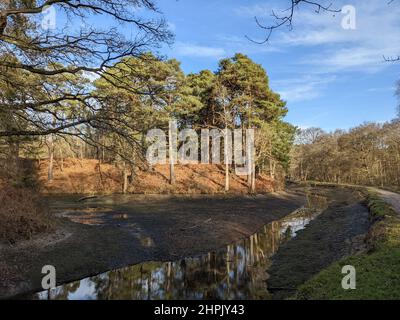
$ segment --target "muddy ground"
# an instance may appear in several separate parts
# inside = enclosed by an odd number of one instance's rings
[[[328,266],[346,256],[365,250],[365,244],[364,240],[370,226],[368,211],[364,203],[364,195],[359,191],[346,188],[318,187],[320,188],[307,188],[308,191],[326,196],[330,201],[329,207],[318,218],[314,220],[303,230],[299,231],[295,238],[281,246],[272,259],[272,265],[268,271],[269,275],[268,284],[269,291],[274,294],[275,299],[287,298],[295,292],[296,288]]]
[[[58,284],[76,280],[110,270],[145,261],[168,261],[201,254],[218,249],[239,239],[251,235],[264,225],[287,215],[305,204],[305,197],[300,189],[286,192],[256,196],[139,196],[111,196],[79,202],[77,196],[61,197],[52,197],[48,199],[54,214],[62,217],[59,223],[56,233],[31,240],[14,246],[4,245],[0,246],[1,268],[0,298],[12,297],[18,294],[41,289],[42,267],[46,265],[56,266]]]
[[[355,189],[334,187],[301,187],[290,185],[286,192],[256,196],[150,196],[144,195],[104,197],[78,202],[78,196],[60,197],[51,196],[48,200],[55,215],[62,217],[57,232],[13,247],[5,246],[0,247],[2,277],[0,285],[0,297],[4,298],[41,289],[41,270],[44,265],[56,266],[58,284],[74,281],[110,270],[146,261],[173,261],[214,251],[258,231],[263,225],[282,218],[305,204],[307,193],[318,194],[328,198],[329,207],[294,238],[282,245],[272,259],[272,265],[268,271],[268,289],[276,299],[289,297],[297,287],[332,263],[350,254],[364,250],[364,238],[369,228],[368,211],[364,203],[364,195]]]

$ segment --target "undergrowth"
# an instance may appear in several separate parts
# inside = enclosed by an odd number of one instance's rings
[[[0,189],[0,242],[10,243],[12,244],[20,240],[24,240],[32,238],[33,235],[53,230],[54,222],[47,207],[42,201],[39,194],[34,190],[27,188],[19,188],[3,185]]]

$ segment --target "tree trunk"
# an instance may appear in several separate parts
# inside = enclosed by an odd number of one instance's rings
[[[128,172],[126,163],[124,161],[123,170],[123,194],[126,194],[127,193],[128,185]]]
[[[63,152],[61,146],[59,150],[60,154],[60,170],[63,171],[64,169],[64,165]]]
[[[83,167],[83,157],[84,159],[83,150],[83,143],[81,140],[80,147],[80,166]]]
[[[273,161],[273,167],[272,165],[273,174],[272,172],[273,175],[274,180],[276,176],[276,161]]]
[[[252,166],[252,173],[251,178],[252,176],[251,183],[251,192],[254,193],[256,192],[256,174],[255,165],[255,161],[253,161]]]
[[[80,147],[80,158],[82,161],[84,157],[84,153],[83,142],[81,142]]]
[[[175,172],[174,167],[175,159],[174,144],[175,146],[174,140],[176,129],[176,124],[174,121],[170,121],[169,126],[169,151],[170,171],[170,185],[174,185],[176,181],[175,176]]]
[[[20,144],[18,140],[15,144],[15,157],[16,163],[18,163],[20,156],[19,158],[20,150]]]
[[[251,153],[248,141],[247,142],[247,174],[247,180],[250,191],[251,191],[251,184],[252,168],[253,168],[252,165]]]
[[[48,181],[52,181],[53,179],[53,174],[54,156],[54,145],[53,136],[50,136],[49,143],[49,162],[48,177]]]
[[[248,146],[250,153],[251,158],[250,165],[251,168],[250,175],[247,177],[250,178],[249,183],[250,187],[250,191],[251,193],[255,193],[256,189],[256,182],[255,177],[256,179],[255,164],[255,151],[254,146],[250,144],[250,140],[248,143],[249,146]],[[250,94],[250,98],[248,108],[248,116],[247,114],[248,120],[248,129],[250,130],[252,127],[251,114],[253,102],[252,104],[252,93],[249,87],[248,90]],[[254,140],[254,136],[252,136],[251,142],[255,141]]]
[[[253,148],[251,144],[249,132],[246,135],[247,159],[248,181],[249,190],[252,194],[255,190],[255,169],[254,152]]]
[[[247,178],[247,182],[249,186],[251,186],[252,180],[252,168],[253,167],[249,168]],[[250,166],[250,163],[249,164]]]
[[[229,164],[226,163],[225,166],[225,190],[227,193],[230,189],[230,185],[229,168]]]
[[[228,128],[226,123],[225,128],[224,146],[224,150],[225,172],[225,192],[228,192],[230,189],[230,184],[229,167],[228,144],[229,143],[228,138]]]
[[[273,161],[271,158],[269,161],[269,168],[270,174],[270,178],[273,179],[275,178],[275,174],[273,166]],[[301,175],[302,177],[302,174]]]
[[[101,168],[101,159],[99,159],[98,164],[98,170],[100,179],[101,187],[104,188],[104,184],[103,179]]]

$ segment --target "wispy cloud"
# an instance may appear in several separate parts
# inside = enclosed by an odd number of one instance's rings
[[[339,72],[345,72],[360,71],[366,73],[375,73],[389,66],[383,59],[383,53],[379,54],[379,50],[371,48],[358,46],[360,47],[353,47],[342,49],[337,49],[331,52],[327,51],[319,52],[321,53],[312,54],[300,60],[300,63],[314,67],[314,72],[321,72],[323,73],[330,72],[334,73]]]
[[[324,72],[352,71],[373,72],[381,70],[387,66],[383,61],[383,56],[397,56],[400,52],[400,6],[395,3],[390,5],[383,1],[366,1],[358,0],[353,2],[356,12],[357,26],[355,30],[344,30],[341,25],[344,14],[321,13],[317,14],[308,7],[296,11],[293,30],[289,31],[284,28],[274,33],[271,42],[274,47],[282,48],[301,47],[312,51],[295,62],[317,67],[315,71]],[[254,15],[264,20],[266,25],[270,25],[274,21],[267,17],[271,12],[270,7],[260,4],[237,8],[237,14],[248,15]],[[337,1],[335,7],[339,8],[347,2],[343,1]]]
[[[324,90],[328,84],[336,80],[336,76],[328,75],[323,76],[321,75],[306,75],[308,76],[303,76],[296,79],[288,79],[276,81],[272,83],[276,91],[280,94],[282,98],[290,103],[292,102],[307,101],[312,100],[321,96]]]
[[[271,15],[271,10],[274,8],[270,5],[266,4],[263,4],[259,3],[261,4],[244,5],[233,8],[233,12],[238,16],[243,17],[266,17]]]
[[[394,86],[391,87],[389,86],[385,87],[373,87],[366,90],[369,92],[373,92],[377,93],[378,92],[393,92],[393,93],[395,92],[397,88]]]
[[[216,39],[225,49],[226,53],[233,54],[239,52],[250,54],[270,53],[283,52],[283,48],[279,48],[276,46],[269,44],[265,45],[261,45],[252,42],[248,39],[243,36],[221,35],[216,35]],[[252,39],[255,40],[257,39]]]
[[[218,59],[223,57],[227,54],[224,48],[218,47],[204,46],[190,43],[178,42],[175,46],[175,53],[179,56],[191,57],[216,58]]]

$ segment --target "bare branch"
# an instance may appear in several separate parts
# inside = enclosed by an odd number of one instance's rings
[[[293,27],[293,22],[295,15],[296,9],[302,5],[302,4],[311,6],[317,14],[323,11],[327,12],[336,13],[340,12],[341,10],[333,8],[332,3],[326,4],[322,4],[316,1],[304,0],[291,0],[290,6],[286,9],[282,11],[282,14],[278,14],[274,11],[272,11],[271,16],[275,22],[270,25],[266,25],[260,22],[259,18],[255,16],[255,21],[258,27],[264,30],[266,33],[264,40],[260,41],[257,41],[246,36],[246,38],[255,43],[259,44],[263,44],[267,43],[270,39],[274,31],[284,26],[288,27],[291,30]]]

